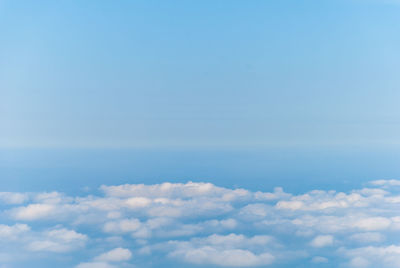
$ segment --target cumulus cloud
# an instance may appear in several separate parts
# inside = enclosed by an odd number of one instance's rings
[[[77,232],[73,230],[69,230],[64,228],[60,229],[56,229],[43,232],[41,234],[38,238],[31,242],[27,246],[28,251],[40,251],[61,252],[65,252],[73,250],[77,250],[79,248],[83,247],[88,238],[86,235]]]
[[[316,264],[327,263],[329,260],[327,258],[319,256],[316,256],[312,258],[311,262]]]
[[[96,257],[94,260],[104,262],[118,262],[125,261],[129,260],[132,256],[132,254],[130,250],[129,249],[121,248],[116,248],[112,250],[111,250]]]
[[[370,182],[371,185],[378,186],[382,186],[380,187],[385,186],[383,187],[392,186],[400,186],[400,180],[396,180],[392,179],[393,180],[375,180]]]
[[[1,201],[7,204],[19,204],[23,203],[28,200],[29,197],[28,194],[11,192],[0,192],[0,201]]]
[[[196,197],[213,197],[220,198],[227,201],[231,201],[235,199],[247,198],[250,194],[249,190],[239,189],[234,190],[218,187],[210,183],[199,183],[189,182],[185,184],[179,183],[165,183],[153,185],[149,185],[139,184],[135,185],[129,184],[117,186],[101,186],[101,189],[105,192],[107,196],[118,197],[130,197],[155,198],[184,199]]]
[[[179,257],[187,262],[197,264],[210,264],[222,266],[233,267],[244,267],[255,266],[268,265],[273,262],[274,258],[271,254],[267,253],[263,253],[259,255],[256,255],[250,251],[246,250],[238,249],[234,249],[218,250],[212,247],[200,247],[202,248],[189,249],[185,250],[175,251],[170,254],[172,256]]]
[[[260,248],[266,250],[266,246],[272,243],[273,239],[268,236],[261,236],[247,237],[242,235],[230,234],[228,235],[212,235],[205,238],[196,238],[192,239],[188,242],[183,242],[175,241],[171,243],[174,248],[169,254],[170,257],[178,258],[184,261],[195,264],[208,264],[232,267],[245,267],[267,265],[271,264],[275,258],[270,252],[257,252]]]
[[[115,263],[119,263],[118,266],[120,266],[122,262],[130,260],[132,256],[132,254],[130,250],[125,248],[117,247],[119,248],[115,248],[96,257],[90,262],[83,262],[78,264],[75,268],[113,268],[117,267]]]
[[[350,258],[348,265],[355,268],[362,267],[380,267],[395,268],[399,267],[400,259],[400,246],[394,245],[387,246],[379,246],[381,247],[371,246],[352,249],[340,249],[346,256]]]
[[[30,231],[30,227],[28,225],[24,224],[15,224],[11,226],[0,224],[0,238],[3,239],[17,239],[19,235],[20,235],[29,231]]]
[[[105,232],[114,233],[122,233],[133,232],[137,230],[142,226],[141,222],[137,219],[122,219],[122,220],[106,222],[103,229]]]
[[[50,215],[55,211],[56,207],[52,205],[43,203],[44,204],[41,203],[37,204],[29,204],[28,206],[24,207],[20,207],[13,210],[12,213],[13,217],[18,220],[29,220],[27,221],[34,220],[44,218]]]
[[[114,268],[118,267],[105,262],[84,262],[86,263],[81,263],[76,266],[76,268]]]
[[[370,231],[380,230],[388,228],[391,224],[391,220],[387,218],[383,217],[368,217],[356,221],[354,224],[354,226],[358,228],[363,230]]]
[[[324,247],[329,246],[333,244],[334,239],[332,235],[320,235],[316,237],[310,242],[311,246],[319,248],[320,247]]]
[[[364,233],[356,233],[350,236],[350,240],[351,239],[358,242],[368,244],[373,243],[377,243],[382,242],[385,240],[385,236],[383,234],[375,232],[368,232]]]
[[[8,256],[0,261],[11,263],[18,260],[13,252],[18,251],[27,261],[36,254],[44,254],[48,257],[72,254],[76,267],[128,267],[132,265],[145,268],[151,262],[181,262],[192,265],[240,267],[273,266],[287,265],[291,267],[328,263],[335,267],[397,267],[400,260],[400,245],[396,239],[400,231],[400,180],[379,180],[368,183],[366,187],[345,192],[314,190],[299,194],[288,193],[278,186],[271,192],[253,191],[220,187],[207,183],[164,183],[152,185],[130,184],[100,187],[100,194],[89,194],[85,196],[69,196],[60,192],[21,193],[1,192],[0,196],[3,222],[0,226],[0,250]]]

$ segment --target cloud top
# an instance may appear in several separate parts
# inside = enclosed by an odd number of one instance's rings
[[[400,259],[400,243],[395,239],[400,233],[400,217],[399,213],[400,197],[400,180],[378,180],[368,183],[366,187],[345,192],[314,190],[298,195],[287,193],[280,186],[269,192],[253,191],[220,187],[210,183],[165,183],[152,185],[132,184],[100,187],[101,195],[68,196],[60,192],[20,193],[0,192],[4,222],[0,224],[0,247],[3,253],[0,260],[11,267],[26,267],[27,263],[35,264],[37,254],[56,263],[58,267],[149,267],[162,263],[183,263],[188,266],[205,267],[210,266],[233,267],[288,267],[299,266],[320,267],[324,265],[348,267],[397,267]],[[70,259],[70,263],[60,262],[64,258]]]

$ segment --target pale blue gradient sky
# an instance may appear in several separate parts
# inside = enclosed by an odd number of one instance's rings
[[[96,147],[231,147],[249,147],[265,145],[294,146],[398,144],[400,131],[399,123],[400,45],[400,5],[382,1],[222,1],[72,1],[0,1],[0,106],[1,116],[0,147]]]

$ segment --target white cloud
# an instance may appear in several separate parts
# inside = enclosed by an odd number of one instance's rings
[[[102,267],[125,266],[138,261],[133,255],[140,256],[142,264],[155,253],[158,260],[169,257],[169,261],[181,261],[192,264],[223,266],[263,266],[285,262],[296,265],[296,261],[318,263],[329,261],[330,265],[353,267],[396,267],[395,263],[400,260],[396,238],[400,231],[400,219],[398,215],[400,200],[400,182],[379,180],[368,184],[369,188],[355,189],[343,192],[315,190],[296,195],[288,193],[278,187],[272,192],[250,191],[243,189],[230,189],[216,186],[210,183],[167,183],[152,185],[131,185],[101,186],[101,195],[69,196],[59,192],[23,193],[0,192],[4,224],[0,225],[0,250],[12,252],[18,250],[27,258],[39,252],[47,256],[65,254],[80,250],[85,252],[87,259],[76,261],[77,267]],[[110,247],[115,249],[98,255]]]
[[[361,219],[355,222],[354,225],[356,227],[363,230],[370,231],[380,230],[388,228],[391,224],[391,220],[383,217],[370,217],[362,219]]]
[[[50,215],[54,212],[56,208],[54,205],[46,204],[31,204],[25,207],[20,207],[13,210],[12,213],[13,217],[18,220],[28,220],[28,221],[40,219],[45,218]]]
[[[311,246],[316,247],[322,247],[331,246],[333,244],[334,240],[333,236],[331,235],[320,235],[316,237],[310,242],[310,244]]]
[[[247,237],[243,235],[232,234],[226,235],[214,235],[202,238],[194,238],[187,242],[177,241],[170,242],[168,245],[173,247],[168,256],[190,263],[197,264],[214,265],[236,267],[243,267],[267,265],[271,264],[276,258],[268,251],[269,247],[273,247],[275,243],[273,238],[269,236],[259,236]]]
[[[370,263],[365,258],[361,257],[353,257],[349,263],[350,268],[351,267],[358,268],[362,268],[369,267],[370,265]]]
[[[126,199],[125,203],[126,203],[128,207],[133,208],[141,208],[149,206],[152,202],[152,200],[148,198],[142,197],[134,197]]]
[[[8,204],[21,204],[27,201],[29,198],[28,194],[11,192],[0,192],[0,200],[5,203]]]
[[[319,256],[315,256],[317,257],[313,257],[311,261],[313,263],[319,264],[323,263],[327,263],[330,261],[327,258]]]
[[[84,262],[86,263],[81,263],[76,266],[75,268],[114,268],[118,267],[105,262]]]
[[[227,201],[231,201],[237,199],[244,198],[250,195],[249,191],[242,189],[238,189],[234,190],[218,187],[210,183],[199,183],[189,182],[185,184],[179,183],[166,183],[151,185],[146,185],[142,184],[132,185],[127,184],[118,186],[102,186],[101,189],[105,192],[107,196],[118,197],[143,197],[152,198],[156,197],[161,198],[168,198],[173,199],[180,198],[187,199],[185,198],[208,197],[217,197]]]
[[[30,231],[30,227],[28,225],[24,224],[15,224],[11,226],[0,224],[0,239],[17,239],[19,235],[27,232]]]
[[[35,202],[39,202],[47,204],[57,204],[62,203],[68,200],[71,201],[72,199],[67,197],[63,194],[58,192],[43,192],[45,193],[41,193],[37,194],[34,198]]]
[[[124,233],[136,231],[141,227],[141,223],[139,220],[135,219],[123,219],[123,220],[107,222],[102,229],[106,232],[113,233]]]
[[[278,200],[285,199],[291,197],[291,194],[285,193],[282,187],[278,187],[274,188],[274,193],[256,192],[254,195],[254,196],[256,200],[265,201]]]
[[[204,223],[204,228],[220,228],[224,229],[231,230],[237,227],[238,225],[238,221],[234,219],[230,218],[226,218],[228,219],[220,220],[211,220]]]
[[[352,232],[367,231],[375,231],[387,229],[392,226],[395,227],[393,224],[393,219],[389,219],[384,217],[369,217],[364,214],[350,214],[343,216],[332,216],[320,215],[312,216],[308,215],[304,216],[300,216],[291,222],[299,227],[311,228],[320,232],[325,233]]]
[[[257,255],[247,250],[237,249],[233,249],[219,250],[212,247],[201,247],[199,248],[183,250],[178,250],[171,253],[169,256],[178,257],[189,263],[200,264],[208,264],[231,267],[241,267],[260,266],[269,265],[274,261],[274,257],[269,253],[264,253]]]
[[[400,186],[400,180],[396,180],[392,179],[393,180],[375,180],[370,182],[371,185],[384,187],[391,186]]]
[[[371,246],[353,249],[343,249],[341,250],[346,256],[350,258],[349,265],[351,267],[357,268],[360,267],[376,267],[395,268],[399,268],[400,258],[400,246],[394,245],[384,246],[379,247]]]
[[[69,230],[64,228],[60,229],[56,229],[47,231],[44,232],[33,241],[32,241],[25,247],[30,251],[38,251],[61,252],[65,252],[69,251],[76,250],[84,246],[84,245],[89,238],[85,235],[77,232],[73,230]]]
[[[368,244],[373,243],[377,243],[382,242],[385,240],[385,236],[379,233],[373,232],[368,232],[364,233],[356,233],[350,236],[350,239],[354,241],[356,241],[360,243],[366,243]]]
[[[129,249],[121,248],[116,248],[112,250],[102,254],[96,257],[95,258],[94,260],[102,262],[118,262],[125,261],[129,260],[132,256],[132,254],[130,250]]]
[[[349,194],[341,193],[337,193],[333,191],[325,192],[327,191],[319,191],[315,190],[303,195],[295,196],[291,197],[289,201],[279,201],[276,205],[277,209],[301,210],[308,211],[316,211],[332,209],[347,209],[353,207],[364,207],[368,205],[368,201],[366,197],[357,192],[354,192]],[[366,195],[370,195],[370,192],[366,191],[363,193]]]
[[[116,268],[115,263],[119,263],[118,268],[121,264],[121,262],[124,262],[130,260],[132,256],[132,252],[128,249],[119,247],[113,249],[98,256],[93,259],[93,261],[89,262],[83,262],[77,265],[75,268]],[[114,264],[109,264],[112,263]]]

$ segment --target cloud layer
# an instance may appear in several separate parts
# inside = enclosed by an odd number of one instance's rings
[[[161,267],[167,263],[181,267],[301,267],[400,267],[400,242],[396,239],[400,232],[400,180],[379,180],[368,183],[364,188],[343,192],[314,190],[300,195],[287,194],[282,188],[277,188],[272,192],[254,192],[244,189],[230,189],[216,186],[210,183],[165,183],[154,185],[132,185],[100,186],[101,195],[68,196],[60,192],[25,193],[0,192],[0,201],[2,212],[0,227],[0,262],[9,267],[26,267],[28,262],[30,266],[51,267]]]

